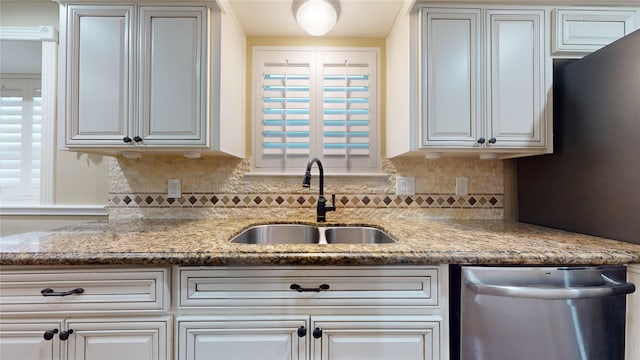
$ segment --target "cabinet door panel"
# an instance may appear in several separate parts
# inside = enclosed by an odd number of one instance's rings
[[[424,78],[423,101],[423,111],[426,121],[422,131],[423,146],[477,146],[478,133],[481,128],[480,95],[480,60],[478,52],[479,42],[480,10],[450,10],[430,9],[423,13],[424,29],[423,48],[425,52],[423,59]]]
[[[150,321],[143,319],[136,321],[83,320],[69,321],[67,328],[74,331],[68,340],[68,358],[75,360],[110,360],[114,359],[127,360],[162,360],[170,357],[171,341],[168,335],[168,320],[160,321]]]
[[[177,10],[159,7],[141,7],[141,15],[143,22],[143,29],[141,35],[141,86],[140,90],[142,127],[141,132],[145,144],[170,144],[172,140],[180,140],[180,144],[204,144],[205,123],[204,86],[206,82],[202,80],[205,69],[204,45],[203,41],[206,37],[204,22],[206,15],[206,8],[189,8]]]
[[[72,95],[68,97],[67,109],[70,113],[69,145],[88,144],[98,141],[106,145],[122,145],[122,138],[130,132],[130,101],[132,85],[130,74],[132,66],[131,43],[133,7],[119,6],[69,6],[69,24],[68,55],[70,62],[67,83]]]
[[[0,324],[0,359],[41,360],[56,360],[60,359],[60,342],[58,336],[53,336],[52,340],[45,340],[43,336],[45,331],[55,329],[59,331],[62,327],[61,322],[32,322],[21,319],[14,322],[7,320],[3,320]]]
[[[309,333],[302,337],[298,336],[298,329],[301,325],[308,329],[308,318],[302,317],[297,320],[279,320],[256,317],[251,320],[235,320],[230,318],[202,321],[179,321],[179,359],[198,360],[247,360],[251,359],[272,360],[306,360],[306,340],[311,334]]]
[[[637,20],[640,9],[607,8],[591,9],[581,9],[567,8],[555,10],[555,31],[553,45],[554,54],[583,54],[595,51],[636,30],[640,25]]]
[[[408,317],[404,316],[392,317],[379,317],[312,317],[311,329],[322,328],[322,337],[318,339],[312,339],[312,352],[314,359],[331,360],[393,360],[397,359],[410,360],[417,360],[449,358],[440,354],[440,327],[441,319],[437,317]]]
[[[544,11],[533,10],[529,11],[522,10],[518,12],[506,13],[499,11],[487,11],[488,45],[487,92],[490,96],[487,117],[490,126],[486,138],[495,138],[497,142],[487,146],[496,147],[545,147],[544,134],[544,101],[545,97],[544,76],[545,72],[544,43]]]

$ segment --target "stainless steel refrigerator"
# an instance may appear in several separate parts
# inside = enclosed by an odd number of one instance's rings
[[[518,195],[518,217],[519,221],[640,244],[640,34],[639,30],[579,60],[554,62],[554,154],[517,159]]]

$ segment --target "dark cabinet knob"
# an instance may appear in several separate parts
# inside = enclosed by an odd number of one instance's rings
[[[126,136],[123,138],[123,142],[126,143],[131,143],[132,141],[132,139],[127,136]]]
[[[43,335],[43,338],[48,341],[52,340],[54,336],[54,334],[58,333],[60,331],[57,329],[52,329],[50,330],[46,330]]]
[[[137,143],[138,143],[142,141],[143,140],[140,136],[136,136],[132,139]]]
[[[70,329],[66,331],[62,331],[59,336],[60,340],[64,341],[68,340],[69,336],[74,333],[74,330],[72,329]]]
[[[305,327],[304,326],[300,326],[297,330],[297,334],[299,337],[303,337],[306,336],[307,331]]]
[[[482,137],[478,139],[477,142],[477,143],[482,144],[484,144],[486,141],[484,137]]]
[[[322,333],[323,333],[322,329],[318,327],[316,327],[313,332],[312,334],[315,339],[318,339],[322,337]]]
[[[492,144],[495,144],[497,141],[498,140],[494,137],[491,138],[487,141]]]

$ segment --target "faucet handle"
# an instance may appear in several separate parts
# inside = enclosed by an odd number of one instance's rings
[[[335,198],[335,194],[332,194],[332,205],[330,207],[326,207],[326,210],[329,211],[335,211],[336,209]]]

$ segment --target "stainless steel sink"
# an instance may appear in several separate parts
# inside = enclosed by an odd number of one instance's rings
[[[376,228],[368,227],[355,226],[353,227],[333,227],[325,229],[325,239],[328,244],[369,244],[392,243],[396,241],[384,232]]]
[[[260,225],[249,228],[231,239],[231,242],[246,244],[371,244],[392,243],[396,241],[383,231],[375,228],[363,226],[331,227],[319,227],[311,225],[293,224],[268,224],[266,225]]]
[[[308,225],[294,224],[270,224],[251,227],[233,238],[230,242],[248,244],[317,244],[320,240],[320,235],[317,227]]]

